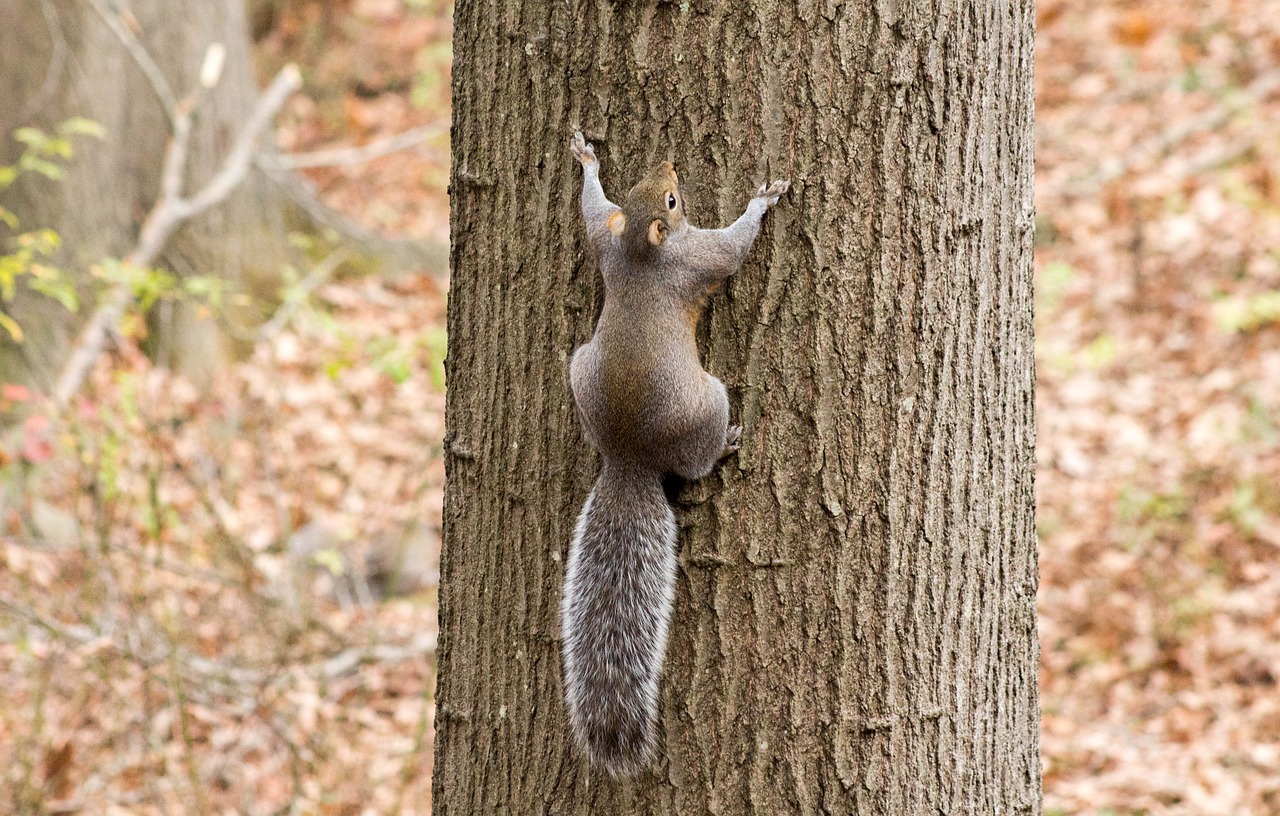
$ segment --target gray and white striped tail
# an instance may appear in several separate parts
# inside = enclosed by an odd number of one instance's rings
[[[578,519],[569,555],[562,601],[561,640],[566,698],[574,736],[591,759],[617,778],[638,774],[652,762],[657,740],[658,689],[674,595],[677,530],[674,515],[662,489],[659,472],[624,461],[607,459]]]

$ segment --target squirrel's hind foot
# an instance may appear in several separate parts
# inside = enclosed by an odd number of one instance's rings
[[[742,426],[734,425],[729,425],[726,432],[725,446],[720,458],[724,458],[736,452],[740,449],[740,441],[742,433]]]

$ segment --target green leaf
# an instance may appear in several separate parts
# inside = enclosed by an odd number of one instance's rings
[[[144,268],[135,271],[134,278],[130,281],[139,309],[144,313],[152,307],[158,299],[174,294],[177,289],[177,279],[172,274],[157,269]]]
[[[189,276],[182,280],[182,288],[189,295],[197,300],[201,300],[216,308],[221,306],[226,287],[224,280],[215,276],[201,276]]]
[[[91,274],[102,277],[106,282],[132,285],[134,275],[129,267],[117,259],[109,258],[91,268]]]
[[[1245,297],[1233,297],[1223,298],[1214,303],[1213,308],[1214,315],[1220,329],[1226,333],[1250,332],[1280,320],[1280,290],[1272,290]]]
[[[15,342],[21,343],[23,339],[23,331],[16,321],[3,312],[0,312],[0,326],[7,330],[10,335]]]
[[[430,359],[429,373],[432,384],[437,392],[443,392],[445,387],[445,375],[444,364],[447,351],[447,333],[445,327],[439,327],[428,330],[425,336],[425,340]]]
[[[336,548],[331,547],[320,550],[314,553],[312,557],[315,563],[323,567],[335,576],[340,576],[344,574],[345,570],[345,562],[341,553]]]
[[[20,169],[38,173],[52,180],[61,180],[65,175],[63,169],[59,166],[51,162],[36,157],[31,155],[26,155],[21,158],[19,162]]]
[[[8,187],[15,181],[19,174],[18,168],[11,166],[0,167],[0,190],[4,190]]]
[[[72,313],[78,313],[80,304],[79,295],[73,284],[57,270],[47,267],[33,266],[30,285],[32,289],[57,301],[68,311]]]
[[[1108,366],[1115,360],[1118,351],[1116,342],[1110,334],[1101,334],[1083,348],[1085,365],[1094,370],[1099,370]]]
[[[417,107],[423,107],[431,103],[436,96],[445,92],[449,67],[452,62],[452,43],[446,39],[427,46],[419,51],[417,58],[419,72],[417,80],[411,92],[411,101]]]
[[[402,385],[410,379],[412,373],[409,360],[402,355],[386,356],[379,362],[378,366],[382,372],[398,385]]]
[[[0,222],[6,225],[11,229],[16,231],[19,227],[19,222],[16,216],[10,211],[0,206]]]
[[[56,231],[49,229],[43,229],[21,234],[15,240],[16,245],[33,253],[46,256],[53,254],[61,245],[61,238]]]
[[[25,272],[28,261],[20,254],[0,256],[0,300],[7,302],[13,299],[15,292],[15,282],[17,277]]]
[[[73,154],[73,149],[70,141],[61,137],[56,137],[48,139],[40,148],[39,151],[42,155],[49,156],[53,156],[64,159],[70,159]]]
[[[106,135],[105,129],[97,122],[83,117],[74,117],[62,123],[58,129],[59,133],[64,136],[81,135],[89,136],[101,139]]]
[[[334,358],[324,362],[323,369],[326,375],[331,380],[336,380],[343,371],[351,367],[353,361],[346,359]]]
[[[23,127],[13,131],[13,138],[19,142],[25,144],[34,149],[38,149],[48,138],[41,130],[30,127]]]
[[[37,241],[34,250],[43,254],[51,254],[57,251],[61,246],[61,238],[59,234],[56,230],[46,228],[36,232],[37,236]]]
[[[287,236],[287,241],[292,247],[306,253],[310,253],[315,243],[315,239],[310,234],[290,231]]]

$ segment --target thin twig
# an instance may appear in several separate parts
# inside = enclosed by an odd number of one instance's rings
[[[198,768],[186,694],[183,689],[181,671],[176,650],[171,653],[169,677],[170,687],[173,699],[172,703],[177,713],[177,723],[183,749],[183,758],[189,784],[195,799],[197,813],[206,814],[210,812],[207,793]]]
[[[437,635],[430,633],[420,633],[407,644],[400,646],[385,644],[361,647],[352,647],[318,664],[312,664],[308,670],[327,680],[334,680],[358,668],[362,665],[371,663],[386,664],[393,663],[434,654],[437,643]]]
[[[127,645],[82,625],[63,625],[41,614],[34,609],[0,594],[0,607],[6,608],[14,615],[38,626],[63,642],[84,646],[105,643],[127,659],[148,670],[173,660],[203,679],[220,681],[227,686],[259,686],[278,680],[282,675],[278,665],[269,670],[224,663],[192,653],[165,640],[151,655],[142,655]],[[299,667],[303,673],[319,680],[333,681],[367,664],[391,664],[435,654],[438,637],[433,633],[418,633],[406,644],[370,644],[351,646],[336,654],[323,658],[314,658]],[[292,664],[296,661],[283,661]]]
[[[44,17],[51,44],[51,54],[45,77],[39,89],[25,104],[17,121],[25,122],[50,99],[63,73],[69,52],[69,47],[56,9],[50,0],[40,0],[41,10]]]
[[[32,729],[24,747],[20,752],[20,763],[23,769],[23,774],[18,786],[18,797],[21,802],[41,787],[32,784],[40,745],[43,741],[46,722],[46,699],[49,688],[52,684],[53,665],[59,655],[56,650],[50,650],[43,660],[38,674],[39,678],[33,703],[34,711]]]
[[[319,262],[314,268],[296,287],[292,287],[286,292],[283,302],[271,318],[258,328],[258,339],[264,341],[269,340],[282,330],[316,289],[328,280],[341,264],[351,257],[350,251],[344,247],[339,247]]]
[[[85,0],[103,20],[126,49],[150,83],[166,113],[173,121],[178,105],[177,99],[164,74],[145,47],[123,21],[119,13],[109,8],[103,0]]]
[[[256,161],[257,166],[318,228],[333,230],[343,238],[392,265],[395,271],[425,271],[440,280],[447,280],[449,246],[412,240],[388,239],[369,230],[323,203],[303,178],[284,169],[273,154],[259,152]]]
[[[151,568],[196,581],[203,581],[226,587],[239,587],[238,583],[220,573],[189,566],[184,562],[171,560],[158,553],[152,554],[126,544],[107,544],[113,553],[121,554]]]
[[[372,141],[362,146],[326,149],[306,152],[276,154],[268,158],[282,169],[290,170],[358,164],[417,146],[428,139],[446,133],[447,129],[437,125],[426,125],[413,128],[396,135]]]
[[[79,645],[85,645],[92,642],[96,639],[95,633],[87,627],[73,625],[68,627],[42,615],[35,610],[25,605],[4,596],[0,594],[0,607],[8,609],[11,614],[34,624],[63,641]]]
[[[1173,174],[1178,179],[1192,177],[1223,168],[1241,159],[1255,149],[1260,138],[1251,132],[1246,137],[1228,145],[1201,152]]]

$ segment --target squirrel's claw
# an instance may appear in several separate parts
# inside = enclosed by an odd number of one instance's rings
[[[771,184],[766,182],[761,184],[757,192],[756,197],[761,198],[767,198],[769,207],[775,205],[781,196],[789,189],[790,185],[789,181],[783,180],[775,180]]]
[[[577,160],[583,165],[587,165],[597,161],[593,146],[587,142],[581,131],[575,131],[571,141],[570,147],[571,151]]]
[[[725,448],[721,455],[721,458],[727,457],[740,449],[740,443],[742,432],[742,427],[737,425],[729,425],[726,430],[726,435]]]

